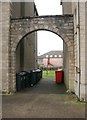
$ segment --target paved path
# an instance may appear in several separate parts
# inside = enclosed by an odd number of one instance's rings
[[[38,84],[30,88],[25,89],[20,92],[16,93],[13,95],[6,95],[8,96],[3,95],[3,105],[2,110],[3,114],[3,118],[84,118],[85,116],[85,104],[81,103],[82,102],[77,102],[73,95],[66,94],[66,89],[64,85],[64,84],[57,85],[53,79],[42,79]]]

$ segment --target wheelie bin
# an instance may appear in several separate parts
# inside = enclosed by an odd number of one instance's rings
[[[36,70],[32,70],[31,73],[31,75],[30,80],[31,78],[30,82],[30,86],[34,86],[37,82],[36,77]]]
[[[56,81],[57,85],[58,83],[62,83],[63,79],[63,70],[56,70],[55,73]]]
[[[25,79],[24,77],[24,82],[25,88],[29,87],[29,83],[30,77],[29,72],[26,71],[26,74],[24,75]]]
[[[37,83],[40,79],[40,74],[41,70],[39,69],[37,69],[36,72],[36,81]]]
[[[17,91],[21,91],[20,90],[25,88],[25,84],[26,76],[26,72],[24,71],[22,71],[16,74],[16,87]]]
[[[28,73],[27,77],[27,84],[26,82],[28,88],[29,86],[30,88],[32,81],[31,83],[32,79],[32,71],[30,70],[26,72]]]
[[[40,70],[40,78],[42,78],[42,70]]]
[[[16,73],[16,90],[19,91],[22,89],[21,87],[22,81],[22,77],[21,79],[20,73]]]

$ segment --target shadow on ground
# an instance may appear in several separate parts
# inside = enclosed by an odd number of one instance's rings
[[[21,91],[20,93],[24,93],[33,94],[40,94],[38,93],[43,94],[65,94],[66,92],[66,88],[64,84],[65,83],[56,84],[55,80],[53,79],[44,79],[46,78],[42,79],[42,80],[38,82],[39,83],[34,86]]]

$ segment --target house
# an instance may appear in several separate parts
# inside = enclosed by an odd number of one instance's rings
[[[48,52],[42,55],[38,56],[38,65],[41,67],[48,67],[48,66],[56,68],[61,67],[63,67],[63,51],[52,51]]]

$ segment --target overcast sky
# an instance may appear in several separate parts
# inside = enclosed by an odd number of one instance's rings
[[[52,50],[62,50],[63,48],[63,43],[62,39],[55,34],[51,32],[45,31],[38,31],[38,55],[39,55],[43,54]],[[60,0],[35,0],[36,7],[39,14],[40,15],[58,15],[62,14],[62,6],[60,4]]]

